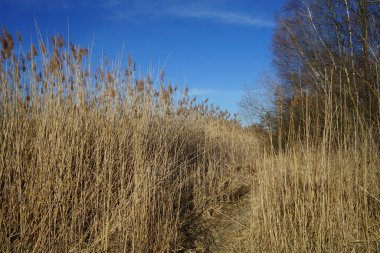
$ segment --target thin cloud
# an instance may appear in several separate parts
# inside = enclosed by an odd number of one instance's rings
[[[270,19],[263,19],[238,12],[232,12],[221,10],[229,0],[210,1],[194,1],[191,3],[187,3],[170,0],[162,0],[152,1],[148,0],[123,2],[119,0],[112,0],[109,2],[103,3],[102,6],[107,8],[111,11],[111,15],[107,18],[117,21],[121,21],[138,17],[142,17],[151,16],[160,18],[165,17],[200,19],[208,20],[214,22],[227,24],[242,25],[256,27],[273,27],[273,21]]]
[[[258,27],[271,27],[274,25],[272,21],[266,20],[261,19],[249,16],[241,13],[227,12],[221,11],[199,10],[194,10],[192,11],[183,12],[179,11],[172,11],[171,14],[178,17],[196,18],[209,19],[215,22],[225,23],[229,24],[244,25]]]
[[[109,0],[101,4],[101,7],[112,9],[113,8],[117,8],[121,6],[122,6],[123,2],[120,0]]]

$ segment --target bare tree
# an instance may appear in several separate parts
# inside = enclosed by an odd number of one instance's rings
[[[280,83],[278,89],[271,93],[276,97],[272,107],[276,109],[271,124],[276,126],[272,129],[281,129],[277,134],[285,136],[281,140],[285,140],[295,132],[299,132],[320,137],[327,124],[326,116],[329,112],[329,125],[333,124],[337,131],[343,133],[349,131],[347,121],[353,120],[357,121],[363,126],[380,126],[379,82],[380,58],[379,42],[380,38],[380,2],[367,0],[289,0],[282,13],[276,17],[276,28],[273,40],[274,63]],[[249,101],[250,93],[248,92],[243,100],[246,106],[252,106]],[[307,130],[305,122],[310,126]]]

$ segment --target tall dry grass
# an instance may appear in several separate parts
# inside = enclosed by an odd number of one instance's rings
[[[275,136],[269,131],[245,131],[225,113],[203,101],[198,103],[188,95],[188,90],[178,91],[176,87],[165,83],[163,71],[156,79],[150,72],[144,77],[136,73],[134,61],[130,57],[124,68],[122,61],[105,63],[98,68],[92,67],[88,49],[66,44],[62,36],[54,36],[50,44],[39,41],[38,45],[23,49],[20,35],[16,41],[4,28],[1,37],[0,84],[0,252],[185,252],[189,250],[208,251],[215,249],[237,249],[243,252],[380,252],[380,164],[378,140],[380,124],[367,125],[359,110],[352,112],[343,104],[326,95],[321,105],[325,115],[318,124],[323,130],[321,135],[313,135],[310,111],[319,111],[304,98],[300,99],[304,113],[303,131],[296,131],[289,126],[278,132],[286,136]],[[218,222],[209,217],[215,211],[233,223],[235,217],[226,217],[222,208],[240,195],[245,179],[252,182],[250,224],[243,224],[241,245],[211,247],[214,242],[212,225]],[[285,139],[289,142],[282,148],[280,139]],[[229,236],[228,227],[222,234]]]
[[[291,124],[275,134],[269,134],[270,143],[254,163],[258,171],[253,180],[254,188],[252,196],[252,214],[250,234],[251,252],[380,252],[380,154],[379,149],[380,115],[373,121],[368,120],[363,112],[359,102],[353,97],[350,89],[342,90],[338,99],[332,96],[332,86],[339,83],[339,72],[332,72],[330,77],[326,74],[324,86],[328,91],[321,104],[310,103],[311,99],[306,95],[297,99],[300,104],[302,116],[301,131]],[[324,111],[324,116],[316,119],[312,115],[317,115],[320,110]],[[348,108],[349,101],[355,104],[354,110]],[[284,147],[275,143],[281,143],[284,139],[288,140]],[[374,104],[380,105],[380,95],[377,99]],[[291,118],[293,108],[290,108]]]
[[[123,68],[121,62],[106,63],[95,70],[88,56],[90,50],[70,44],[68,48],[62,36],[54,36],[50,44],[39,40],[39,47],[32,45],[29,50],[23,49],[20,35],[17,43],[4,27],[1,38],[0,79],[0,244],[0,252],[181,252],[203,246],[205,251],[212,242],[204,216],[205,210],[216,208],[233,196],[240,185],[233,172],[240,166],[249,164],[248,157],[254,138],[247,139],[234,121],[229,119],[227,114],[204,102],[197,103],[189,97],[187,88],[181,92],[171,85],[165,84],[163,72],[156,81],[149,72],[145,78],[138,77],[133,60],[129,57],[127,66]]]
[[[255,180],[256,186],[253,197],[253,211],[251,231],[251,244],[253,252],[380,252],[380,196],[379,173],[380,163],[379,154],[369,146],[364,145],[357,149],[351,148],[347,151],[339,150],[330,154],[316,146],[307,150],[299,148],[275,155],[265,156],[257,165],[260,169]]]

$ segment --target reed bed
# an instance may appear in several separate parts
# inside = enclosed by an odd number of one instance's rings
[[[98,69],[91,65],[88,49],[65,43],[63,37],[58,35],[51,38],[51,44],[38,39],[38,46],[32,44],[28,51],[22,48],[22,38],[18,34],[18,43],[7,30],[3,27],[0,66],[0,204],[0,252],[183,252],[212,243],[203,213],[210,208],[216,208],[231,197],[240,184],[232,172],[243,164],[249,164],[247,156],[254,139],[248,140],[233,119],[229,119],[227,114],[204,101],[198,102],[189,97],[187,87],[182,92],[172,85],[165,83],[163,70],[154,81],[152,72],[141,78],[135,71],[135,64],[130,56],[124,68],[122,61],[102,64]]]
[[[21,35],[13,36],[4,28],[1,35],[0,77],[0,252],[209,252],[213,249],[229,249],[226,245],[215,245],[213,225],[218,215],[231,222],[235,219],[223,213],[224,208],[243,196],[249,196],[251,206],[249,224],[239,224],[240,240],[219,240],[222,242],[237,241],[241,244],[229,247],[242,252],[380,252],[380,168],[378,119],[374,124],[366,124],[359,111],[351,112],[345,105],[326,96],[320,105],[324,108],[313,108],[306,98],[301,100],[304,118],[309,119],[311,111],[323,110],[325,116],[317,123],[321,128],[314,137],[310,120],[305,120],[298,133],[291,124],[281,131],[268,129],[246,130],[226,112],[213,105],[190,97],[188,87],[181,90],[164,80],[164,72],[143,74],[137,72],[133,58],[111,62],[105,61],[98,67],[91,65],[91,50],[68,43],[59,35],[52,37],[50,43],[41,40],[27,49],[23,48]],[[228,236],[228,228],[220,234]],[[345,122],[342,128],[338,122]]]
[[[297,134],[292,123],[276,133],[269,134],[269,143],[255,161],[257,172],[253,179],[252,208],[249,251],[256,252],[380,252],[380,184],[379,120],[370,124],[368,119],[357,110],[350,110],[345,103],[327,96],[323,99],[322,108],[311,105],[305,98],[302,106],[305,120]],[[326,114],[316,124],[311,122],[310,112],[318,113],[321,109]],[[312,131],[318,124],[323,126],[319,136],[313,136]],[[286,145],[277,145],[277,139],[287,139]],[[333,78],[325,84],[330,88],[333,84]],[[380,105],[380,96],[376,102]]]

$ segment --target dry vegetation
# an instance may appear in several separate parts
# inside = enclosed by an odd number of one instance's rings
[[[1,82],[0,99],[1,103],[0,202],[0,252],[155,252],[182,251],[211,244],[207,223],[202,216],[212,208],[217,210],[223,202],[227,202],[239,195],[240,183],[232,172],[241,167],[249,168],[249,155],[256,140],[243,136],[243,132],[233,120],[228,120],[227,112],[222,112],[204,102],[197,103],[187,95],[187,89],[181,93],[169,84],[165,86],[162,72],[155,89],[151,74],[143,79],[135,77],[134,64],[130,57],[126,69],[122,69],[121,63],[111,67],[106,64],[95,71],[87,60],[88,50],[71,45],[68,51],[61,36],[52,37],[51,52],[46,50],[47,45],[40,41],[38,50],[32,45],[30,51],[24,55],[20,38],[19,50],[14,50],[14,41],[11,35],[3,28],[0,73]]]
[[[279,76],[279,86],[275,87],[273,95],[274,101],[272,110],[268,111],[263,119],[270,134],[270,150],[254,162],[258,169],[255,177],[252,197],[253,209],[250,250],[257,252],[380,252],[380,49],[380,5],[378,1],[358,0],[349,1],[345,0],[290,0],[283,12],[277,18],[277,24],[273,42],[274,52],[274,60]],[[244,101],[243,105],[250,106],[249,99]]]
[[[315,147],[305,150],[296,149],[274,156],[270,156],[260,161],[260,170],[255,181],[257,188],[254,193],[252,202],[257,211],[254,213],[251,230],[252,237],[251,250],[255,252],[380,252],[380,201],[379,170],[380,166],[379,155],[371,146],[363,144],[363,146],[330,152],[322,147]]]
[[[1,38],[0,73],[0,252],[254,252],[380,252],[380,177],[379,134],[380,118],[377,109],[371,108],[371,122],[366,117],[350,99],[350,89],[340,94],[344,102],[333,96],[336,82],[336,70],[320,73],[327,95],[318,98],[318,105],[309,95],[299,94],[291,98],[285,121],[280,112],[275,119],[279,124],[265,128],[244,129],[226,113],[204,101],[198,103],[188,95],[188,90],[179,91],[172,84],[165,84],[163,71],[155,78],[150,72],[143,78],[136,73],[133,60],[129,58],[125,68],[122,61],[104,64],[98,68],[90,64],[89,50],[65,43],[61,35],[53,37],[51,43],[38,41],[38,45],[23,49],[21,36],[17,34],[16,41],[4,27]],[[377,87],[370,103],[380,108],[380,94]],[[315,119],[313,115],[316,111],[324,112]]]

